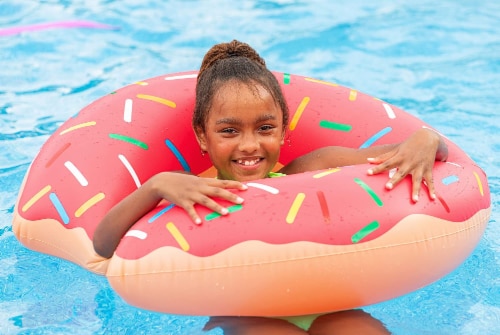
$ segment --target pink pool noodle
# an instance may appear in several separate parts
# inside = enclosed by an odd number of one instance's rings
[[[76,21],[66,21],[56,22],[37,24],[15,27],[0,29],[0,36],[4,36],[18,34],[23,32],[27,32],[47,29],[56,28],[82,28],[105,29],[118,29],[118,27],[100,23],[89,21],[83,21],[80,20]]]

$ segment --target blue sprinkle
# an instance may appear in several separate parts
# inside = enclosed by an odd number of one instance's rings
[[[149,222],[147,223],[151,223],[153,222],[176,205],[172,204],[171,204],[169,205],[160,211],[147,221]]]
[[[442,179],[442,183],[445,185],[449,185],[453,183],[458,182],[459,180],[458,176],[454,175],[451,175]]]
[[[167,138],[165,142],[167,146],[172,152],[178,160],[182,166],[184,170],[185,171],[190,172],[191,170],[189,166],[184,158],[180,152],[172,142],[168,139]]]
[[[360,146],[360,148],[367,148],[369,147],[375,142],[387,134],[392,131],[392,127],[387,127],[381,130],[371,137]]]
[[[68,224],[70,220],[68,215],[61,202],[55,193],[51,193],[49,196],[49,198],[59,214],[64,224]]]

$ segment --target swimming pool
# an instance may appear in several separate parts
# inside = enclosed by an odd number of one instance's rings
[[[135,1],[36,1],[2,1],[0,8],[0,28],[70,20],[87,20],[109,24],[120,29],[58,28],[26,32],[20,35],[0,36],[0,142],[0,300],[0,334],[207,334],[200,331],[208,318],[164,315],[137,309],[126,304],[114,294],[105,280],[64,261],[27,250],[16,241],[11,229],[12,210],[23,175],[43,142],[66,119],[95,99],[129,83],[161,74],[197,68],[205,51],[214,43],[235,38],[248,42],[259,51],[272,69],[305,75],[346,85],[388,101],[407,110],[434,126],[464,149],[488,173],[494,211],[484,237],[469,259],[452,273],[434,284],[406,296],[365,308],[396,334],[495,334],[500,332],[500,229],[497,224],[500,189],[499,166],[500,139],[497,135],[500,127],[498,93],[500,89],[500,3],[493,1],[478,3],[471,1],[381,1],[372,4],[359,0],[331,3],[327,1],[195,1],[183,2],[148,0],[139,4]],[[222,334],[217,328],[209,334]]]

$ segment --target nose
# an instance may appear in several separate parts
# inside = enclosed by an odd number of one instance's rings
[[[260,144],[256,135],[252,132],[245,132],[240,138],[240,140],[238,148],[241,152],[250,153],[252,153],[258,150],[260,146]]]

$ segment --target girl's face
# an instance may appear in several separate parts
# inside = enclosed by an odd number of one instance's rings
[[[201,149],[208,153],[213,164],[217,170],[219,179],[227,179],[241,181],[247,181],[265,178],[277,162],[279,157],[280,147],[283,143],[284,130],[283,123],[283,114],[269,93],[260,85],[249,85],[235,81],[230,81],[222,86],[218,93],[214,96],[211,109],[209,110],[204,132],[199,129],[196,132]]]

